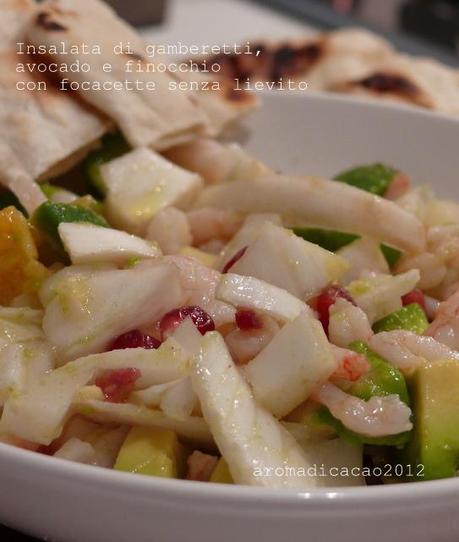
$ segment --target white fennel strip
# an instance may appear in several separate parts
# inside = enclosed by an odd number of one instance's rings
[[[227,462],[232,476],[236,483],[258,486],[285,488],[311,488],[322,484],[320,478],[306,476],[310,463],[300,446],[285,428],[270,414],[256,403],[248,386],[232,360],[222,337],[215,331],[204,336],[201,353],[196,357],[192,378],[194,388],[200,400],[203,413],[220,451]],[[290,468],[304,475],[292,476]],[[262,475],[268,472],[276,472],[277,476]]]

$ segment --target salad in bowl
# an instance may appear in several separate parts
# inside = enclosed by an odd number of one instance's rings
[[[456,476],[459,456],[459,204],[436,197],[427,187],[417,185],[393,163],[352,164],[331,178],[278,173],[238,145],[221,139],[224,128],[254,106],[254,96],[230,93],[228,88],[171,94],[166,88],[179,77],[155,72],[156,91],[108,92],[103,83],[122,83],[128,61],[148,62],[144,41],[98,0],[58,0],[42,3],[0,0],[8,31],[0,36],[0,53],[11,62],[13,43],[20,39],[41,52],[80,88],[82,75],[64,68],[86,56],[91,91],[67,93],[52,89],[45,95],[18,92],[12,65],[1,74],[0,101],[6,105],[0,113],[0,319],[0,441],[16,447],[88,465],[149,476],[296,490],[438,479]],[[85,56],[75,44],[102,45],[100,55]],[[115,55],[112,48],[122,39],[133,48]],[[113,64],[112,76],[101,69],[103,59]]]
[[[145,475],[270,487],[304,488],[427,480],[455,476],[459,454],[457,386],[459,382],[458,293],[459,267],[458,205],[435,197],[427,187],[413,186],[408,176],[389,164],[356,165],[330,179],[286,176],[271,170],[236,144],[201,138],[172,148],[162,154],[146,148],[132,149],[119,133],[113,133],[81,163],[84,189],[79,194],[54,183],[41,186],[46,199],[30,216],[13,194],[4,192],[0,214],[1,440],[12,445],[78,462]]]

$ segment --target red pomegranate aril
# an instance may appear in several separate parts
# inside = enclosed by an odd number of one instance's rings
[[[235,319],[236,323],[240,330],[245,331],[258,330],[263,328],[263,322],[259,315],[253,310],[249,310],[239,309],[236,313]]]
[[[415,289],[401,297],[403,306],[411,304],[416,303],[426,312],[426,306],[424,293],[420,289]]]
[[[107,350],[109,351],[114,350],[134,348],[156,349],[162,344],[159,340],[136,329],[123,334],[116,338],[109,346]]]
[[[355,302],[348,291],[338,286],[331,286],[318,296],[316,300],[316,307],[319,319],[321,322],[326,333],[328,334],[329,320],[329,310],[339,298],[345,299],[355,305]]]
[[[190,317],[199,332],[203,335],[208,332],[215,330],[215,325],[211,316],[199,306],[188,306],[175,309],[164,315],[161,320],[159,326],[162,340],[165,340],[181,323],[184,320],[188,317]]]
[[[237,262],[245,253],[248,247],[246,246],[241,249],[229,260],[228,261],[223,268],[222,273],[223,274],[227,273]]]
[[[133,391],[136,380],[141,376],[141,372],[135,368],[126,368],[124,369],[108,370],[103,373],[96,379],[95,383],[102,391],[106,400],[112,402],[118,403],[126,401],[129,394]]]

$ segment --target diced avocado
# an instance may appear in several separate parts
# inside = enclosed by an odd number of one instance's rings
[[[104,195],[106,191],[100,170],[100,166],[109,161],[123,155],[131,150],[130,146],[124,138],[121,133],[114,133],[112,134],[108,134],[102,138],[102,146],[89,154],[84,161],[83,166],[85,172],[91,184],[96,191],[98,195]]]
[[[371,165],[365,165],[346,170],[335,177],[335,181],[340,181],[379,196],[383,196],[397,172],[396,170],[389,166],[378,163]]]
[[[148,428],[142,427],[133,427],[128,434],[119,452],[114,468],[116,470],[154,476],[170,478],[178,478],[183,476],[185,471],[186,457],[185,450],[179,442],[176,434],[173,430]]]
[[[59,203],[45,202],[36,210],[32,218],[32,222],[43,232],[48,236],[52,244],[58,248],[62,247],[58,231],[59,224],[66,222],[72,222],[89,223],[103,227],[109,227],[104,218],[89,209],[76,205]]]
[[[322,229],[297,227],[291,230],[298,236],[308,241],[318,245],[327,250],[334,252],[360,238],[359,236],[352,234],[331,230],[324,230]],[[396,263],[401,255],[401,252],[393,248],[383,244],[381,244],[381,249],[388,264],[391,268]]]
[[[211,475],[210,482],[216,483],[229,484],[233,484],[234,482],[226,462],[222,456],[219,460],[216,466]]]
[[[420,335],[424,333],[428,326],[428,321],[424,311],[416,302],[403,307],[399,310],[392,313],[378,321],[372,326],[375,333],[386,331],[390,331],[399,329],[413,332]]]
[[[12,206],[19,210],[24,216],[28,217],[28,213],[22,205],[17,197],[13,192],[6,190],[0,190],[0,210]]]
[[[369,349],[367,345],[361,341],[356,341],[349,345],[350,349],[358,353],[365,355],[370,365],[370,370],[359,379],[346,388],[346,392],[366,401],[373,396],[381,396],[397,394],[404,403],[409,405],[409,396],[405,380],[401,372]],[[399,446],[404,444],[410,439],[410,432],[406,432],[394,435],[390,435],[382,437],[369,437],[355,433],[349,430],[338,420],[334,418],[326,408],[322,408],[318,413],[319,420],[332,426],[338,434],[341,437],[352,442],[358,442],[366,444]]]
[[[428,480],[455,476],[459,466],[459,362],[451,360],[447,360],[424,366],[417,369],[410,384],[412,393],[414,420],[414,429],[411,440],[403,454],[403,458],[412,468],[412,473],[416,476],[411,480]]]
[[[397,394],[404,403],[409,405],[409,397],[405,379],[400,371],[368,348],[368,347],[363,341],[355,341],[349,345],[349,349],[361,354],[365,355],[370,365],[370,370],[354,383],[348,391],[352,394],[362,399],[367,400],[374,396],[382,396],[386,395]]]

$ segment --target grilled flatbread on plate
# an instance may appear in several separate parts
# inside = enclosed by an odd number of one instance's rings
[[[413,59],[403,55],[394,55],[367,72],[362,77],[344,79],[329,88],[334,91],[407,102],[418,106],[447,113],[459,113],[459,73],[430,59]]]
[[[369,96],[374,98],[395,100],[430,109],[448,113],[459,113],[459,71],[442,65],[430,59],[408,57],[397,53],[386,40],[368,31],[359,29],[345,29],[325,33],[299,41],[274,44],[259,42],[251,47],[261,53],[257,56],[242,55],[236,56],[222,55],[203,60],[220,63],[222,76],[226,79],[249,79],[253,81],[279,81],[280,78],[307,81],[309,89],[330,91]]]
[[[16,194],[28,211],[31,211],[44,200],[44,196],[34,181],[60,166],[72,156],[100,138],[110,123],[84,104],[72,98],[70,94],[59,92],[49,82],[47,91],[37,91],[17,90],[16,85],[19,81],[34,81],[32,73],[18,73],[16,69],[18,62],[27,62],[26,55],[17,55],[17,42],[22,40],[23,33],[26,26],[36,14],[36,6],[32,0],[0,0],[0,158],[0,184],[8,188]]]
[[[222,98],[219,94],[207,93],[196,95],[186,90],[170,89],[170,83],[176,79],[171,73],[144,70],[131,73],[126,69],[127,63],[133,60],[153,66],[152,59],[147,57],[144,42],[134,30],[115,15],[110,8],[98,0],[53,0],[45,5],[27,32],[27,36],[32,44],[59,48],[63,41],[70,50],[72,45],[85,44],[90,48],[99,45],[102,55],[70,54],[50,54],[55,61],[70,64],[75,61],[87,62],[91,67],[90,73],[69,73],[68,78],[78,83],[87,82],[96,83],[129,81],[136,88],[132,90],[82,90],[79,96],[114,120],[132,146],[149,146],[160,150],[191,139],[198,134],[214,135],[222,126],[242,113],[243,109]],[[155,84],[155,90],[138,89],[137,81]],[[108,62],[114,70],[108,72],[102,68]]]

